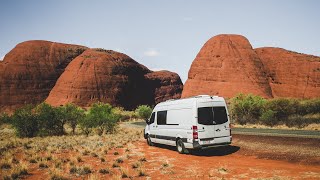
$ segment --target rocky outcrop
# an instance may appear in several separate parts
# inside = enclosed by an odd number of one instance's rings
[[[182,83],[178,75],[167,71],[159,72],[153,72],[144,66],[138,63],[128,56],[124,54],[110,50],[96,49],[88,49],[69,64],[65,71],[61,76],[45,101],[55,106],[63,105],[67,103],[73,103],[86,108],[95,102],[102,102],[109,103],[115,106],[120,106],[126,109],[133,109],[142,104],[146,104],[153,105],[157,102],[171,98],[179,98],[182,90]]]
[[[82,53],[87,48],[82,46],[58,43],[46,41],[27,41],[19,44],[7,54],[0,66],[0,110],[9,110],[27,104],[36,104],[44,101],[55,84],[58,78],[72,59]]]
[[[267,73],[267,75],[272,92],[273,97],[286,97],[305,98],[309,98],[320,97],[320,57],[298,53],[279,48],[259,48],[255,49],[262,62]]]
[[[207,41],[198,54],[193,62],[189,71],[188,78],[183,89],[182,97],[187,97],[202,94],[217,95],[227,97],[231,97],[239,93],[251,93],[263,96],[264,97],[272,97],[272,93],[264,69],[263,65],[247,39],[245,37],[238,35],[218,35]]]
[[[219,95],[229,98],[234,96],[239,93],[250,93],[269,98],[277,97],[311,98],[320,97],[320,57],[302,54],[278,48],[263,48],[253,49],[249,42],[245,37],[238,35],[219,35],[210,39],[202,48],[193,62],[189,71],[188,79],[185,84],[182,97],[187,97],[202,94]]]
[[[148,85],[150,89],[149,91],[153,92],[154,99],[154,103],[156,104],[169,99],[178,99],[181,97],[181,93],[183,89],[183,85],[180,78],[178,74],[168,71],[158,71],[156,72],[152,72],[145,75],[145,77],[148,81]]]

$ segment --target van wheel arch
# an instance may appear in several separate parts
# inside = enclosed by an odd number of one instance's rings
[[[188,153],[188,150],[186,149],[182,140],[180,137],[177,137],[176,140],[176,148],[179,153],[182,154]]]
[[[153,146],[154,144],[151,140],[151,138],[149,134],[147,132],[146,137],[147,143],[149,146]]]

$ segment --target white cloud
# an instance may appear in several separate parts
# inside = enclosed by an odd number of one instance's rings
[[[160,55],[161,54],[157,51],[153,49],[149,49],[149,50],[144,52],[144,55],[150,57],[155,57]]]
[[[4,57],[3,55],[1,58],[0,56],[0,61],[3,61]]]
[[[184,17],[183,20],[184,21],[188,22],[193,20],[193,18],[191,17]]]

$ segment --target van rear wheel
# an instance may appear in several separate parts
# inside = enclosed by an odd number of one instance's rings
[[[178,139],[176,143],[176,146],[177,150],[180,154],[187,153],[188,153],[187,149],[186,149],[182,140],[180,139]]]
[[[147,136],[147,143],[149,146],[153,146],[154,145],[152,141],[151,142],[151,138],[149,134]]]

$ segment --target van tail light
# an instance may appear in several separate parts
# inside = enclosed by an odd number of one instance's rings
[[[198,139],[198,130],[197,126],[192,126],[192,129],[193,133],[192,131],[193,135],[193,139]]]
[[[229,127],[229,132],[231,136],[231,128],[233,128],[232,124],[230,122]]]

